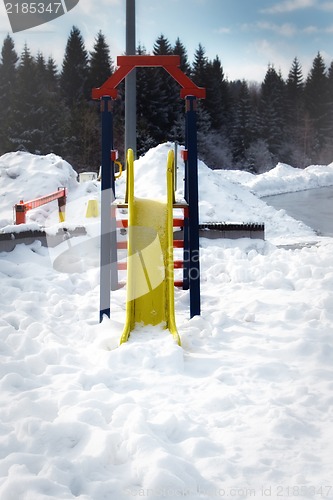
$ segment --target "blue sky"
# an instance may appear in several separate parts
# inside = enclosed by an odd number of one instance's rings
[[[294,57],[298,57],[306,76],[319,50],[328,66],[333,59],[333,0],[136,0],[136,42],[145,46],[148,52],[152,50],[156,38],[162,33],[173,44],[178,36],[187,49],[190,62],[200,42],[203,46],[209,59],[219,56],[225,73],[229,80],[240,79],[263,81],[268,65],[272,64],[286,78]],[[0,32],[3,40],[8,33],[12,36],[19,55],[26,42],[34,56],[40,50],[46,58],[50,55],[54,57],[60,68],[67,39],[72,26],[76,25],[80,30],[88,50],[92,48],[96,34],[102,30],[110,47],[112,56],[114,60],[125,51],[125,10],[126,0],[80,0],[79,4],[71,11],[51,22],[23,32],[12,34],[3,2],[0,6]]]

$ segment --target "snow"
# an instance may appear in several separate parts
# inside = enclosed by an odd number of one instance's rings
[[[258,196],[261,197],[322,187],[333,186],[333,162],[329,165],[313,165],[303,169],[294,168],[288,165],[279,162],[276,167],[260,175],[255,175],[247,172],[237,171],[223,171],[223,175],[234,182],[238,182],[247,187]]]
[[[71,166],[56,155],[36,156],[25,153],[8,153],[0,158],[1,231],[14,230],[12,208],[22,197],[26,200],[51,192],[61,186],[68,187],[67,225],[84,224],[88,233],[51,250],[36,242],[30,245],[19,244],[11,253],[0,252],[0,271],[2,290],[0,329],[0,500],[126,500],[137,497],[154,499],[247,498],[333,498],[332,470],[333,426],[333,238],[318,237],[312,229],[267,205],[260,197],[275,192],[294,191],[333,184],[333,165],[308,167],[304,171],[280,164],[270,172],[256,176],[238,171],[212,171],[199,161],[200,221],[265,222],[265,240],[201,239],[201,316],[189,319],[189,292],[175,289],[176,320],[183,347],[176,346],[171,335],[157,327],[138,327],[127,343],[117,348],[125,317],[125,287],[111,293],[112,318],[99,323],[98,219],[84,218],[88,199],[99,199],[99,184],[95,180],[80,185]],[[137,195],[158,198],[165,195],[164,178],[167,151],[174,145],[166,143],[151,150],[135,163]],[[57,201],[27,213],[27,227],[43,226],[51,233],[61,226],[57,221]],[[178,158],[178,199],[182,198],[183,164]],[[124,178],[115,185],[118,197],[124,194]]]

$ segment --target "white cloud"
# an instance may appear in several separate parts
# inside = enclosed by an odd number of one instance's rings
[[[326,28],[325,32],[331,34],[333,34],[333,25],[329,26],[331,27]]]
[[[213,31],[216,33],[219,34],[229,34],[231,33],[231,29],[226,27],[221,27]]]
[[[271,22],[263,21],[252,24],[245,24],[241,25],[241,31],[269,31],[278,35],[281,37],[290,38],[294,37],[297,35],[304,35],[308,36],[316,34],[320,32],[332,33],[333,26],[326,28],[319,29],[319,26],[311,25],[301,28],[291,23],[276,24]]]
[[[292,12],[298,10],[317,6],[317,0],[284,0],[283,2],[277,3],[271,7],[267,8],[261,10],[262,13],[267,13],[271,14],[282,13]],[[326,3],[332,3],[331,1]]]
[[[292,37],[293,36],[297,33],[297,29],[294,25],[289,23],[285,23],[281,25],[279,25],[267,22],[258,22],[257,27],[261,30],[265,30],[274,32],[282,36],[288,37]]]
[[[286,78],[290,69],[292,63],[292,59],[291,55],[293,48],[289,46],[287,51],[285,43],[279,44],[273,43],[266,39],[262,39],[256,41],[253,47],[258,59],[266,62],[266,71],[269,65],[273,65],[277,72],[281,71],[282,76]]]
[[[306,27],[302,30],[304,34],[309,35],[311,35],[319,32],[319,31],[318,27],[311,25]]]
[[[81,0],[78,5],[80,9],[80,11],[86,15],[91,15],[95,16],[97,12],[103,13],[103,5],[106,9],[107,8],[108,13],[111,6],[118,6],[121,4],[120,0],[100,0],[98,4],[98,7],[95,0]],[[124,7],[124,11],[125,13],[125,9]]]
[[[324,3],[320,5],[321,10],[326,11],[333,11],[333,2],[331,1],[328,1],[324,2]]]

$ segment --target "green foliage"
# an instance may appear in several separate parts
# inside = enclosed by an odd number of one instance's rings
[[[89,97],[88,86],[88,76],[89,72],[88,65],[88,54],[80,31],[77,27],[73,26],[67,41],[60,78],[60,83],[61,93],[65,103],[70,107],[76,107],[78,102]]]
[[[15,93],[17,74],[17,68],[18,56],[15,50],[13,40],[8,34],[4,41],[1,53],[0,76],[0,154],[3,154],[12,150],[12,144],[11,140],[12,130],[15,123],[14,111]]]

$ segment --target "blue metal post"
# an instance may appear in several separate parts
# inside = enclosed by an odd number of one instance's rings
[[[195,96],[186,96],[186,114],[185,145],[188,155],[185,167],[185,198],[189,206],[189,220],[188,231],[189,249],[188,253],[189,265],[188,274],[190,294],[190,318],[196,315],[200,315],[200,265],[199,242],[199,220],[198,197],[198,176],[197,153],[197,120],[196,113],[197,101]]]
[[[111,220],[111,206],[114,196],[115,183],[113,170],[114,166],[111,160],[111,151],[113,147],[113,127],[112,102],[110,96],[105,96],[101,98],[101,112],[102,140],[101,147],[102,151],[101,166],[101,236],[100,259],[100,323],[105,315],[110,317],[111,270],[112,225]]]

